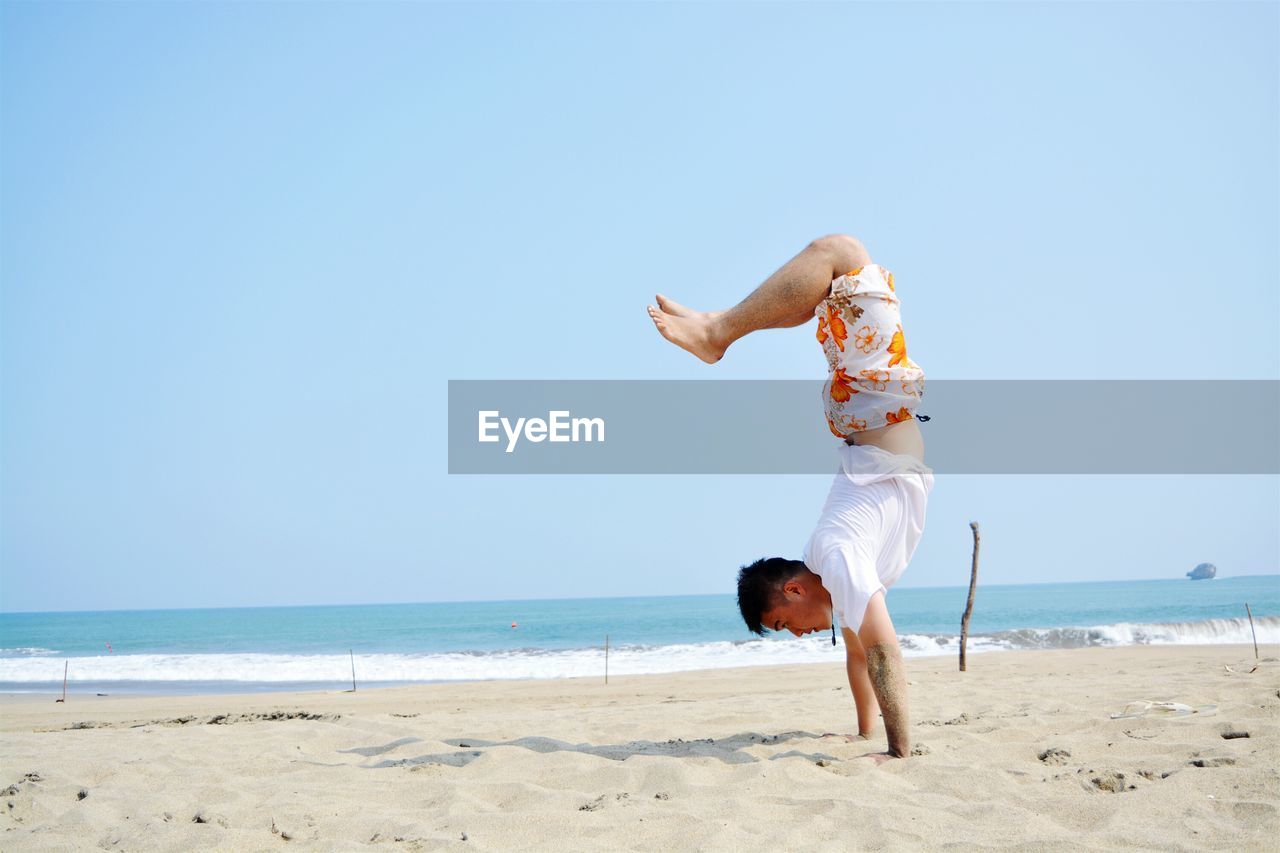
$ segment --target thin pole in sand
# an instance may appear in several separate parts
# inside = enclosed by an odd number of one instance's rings
[[[608,666],[609,644],[609,635],[606,633],[605,648],[605,683],[607,686],[608,680]]]
[[[64,661],[64,677],[62,698],[55,700],[55,703],[65,703],[66,699],[67,679],[67,674],[69,665],[69,661]]]
[[[1250,608],[1248,603],[1246,601],[1246,611],[1249,619],[1253,641],[1253,644],[1255,652],[1255,659],[1258,660],[1258,651],[1256,639],[1256,631],[1255,631]]]
[[[962,672],[966,671],[966,651],[969,621],[972,613],[977,578],[980,540],[979,529],[977,522],[970,522],[974,542],[972,558],[971,577],[966,608],[962,617],[962,627],[959,652],[959,670]]]
[[[353,650],[349,650],[349,654],[351,659],[352,683],[352,693],[356,692],[356,681]]]

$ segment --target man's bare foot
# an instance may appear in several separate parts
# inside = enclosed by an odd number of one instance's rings
[[[700,312],[694,311],[659,294],[656,298],[659,307],[648,306],[647,310],[656,327],[663,337],[707,363],[715,363],[723,357],[728,345],[720,343],[715,333],[715,321],[721,312]]]
[[[719,311],[713,312],[699,312],[682,305],[658,293],[656,297],[658,304],[658,308],[665,313],[683,317],[690,316],[703,316],[710,319],[714,319],[724,313]]]

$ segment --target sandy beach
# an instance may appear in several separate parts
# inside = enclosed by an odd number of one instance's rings
[[[995,653],[973,656],[964,675],[951,657],[909,659],[915,757],[877,765],[863,755],[884,749],[883,735],[869,743],[822,735],[852,728],[852,704],[840,665],[774,667],[586,680],[491,682],[323,693],[132,698],[72,695],[64,706],[45,696],[9,696],[0,701],[3,849],[266,850],[441,849],[900,849],[990,847],[1002,849],[1271,849],[1280,833],[1280,665],[1275,647],[1265,647],[1256,672],[1251,646],[1183,646]],[[1109,718],[1135,700],[1173,701],[1217,709],[1182,718]]]

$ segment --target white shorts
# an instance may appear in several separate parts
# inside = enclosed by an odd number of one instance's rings
[[[808,568],[819,576],[832,598],[833,610],[841,625],[858,632],[869,601],[876,594],[892,586],[905,570],[923,534],[927,503],[934,484],[933,471],[914,457],[888,452],[872,445],[845,445],[840,448],[841,468],[834,480],[817,525],[804,549],[803,558]]]

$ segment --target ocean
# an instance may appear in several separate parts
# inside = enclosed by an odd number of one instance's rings
[[[65,664],[69,693],[218,693],[278,690],[329,690],[350,687],[353,661],[358,685],[365,687],[411,683],[604,675],[607,636],[609,674],[620,675],[777,664],[841,661],[844,649],[830,645],[830,634],[796,639],[788,634],[756,638],[745,630],[732,595],[332,606],[0,614],[0,692],[61,692]],[[1249,643],[1252,639],[1244,602],[1251,604],[1258,644],[1280,644],[1280,574],[1195,581],[1170,580],[979,586],[970,627],[970,652],[1159,644]],[[906,656],[956,655],[967,588],[898,588],[889,592],[889,606]]]

